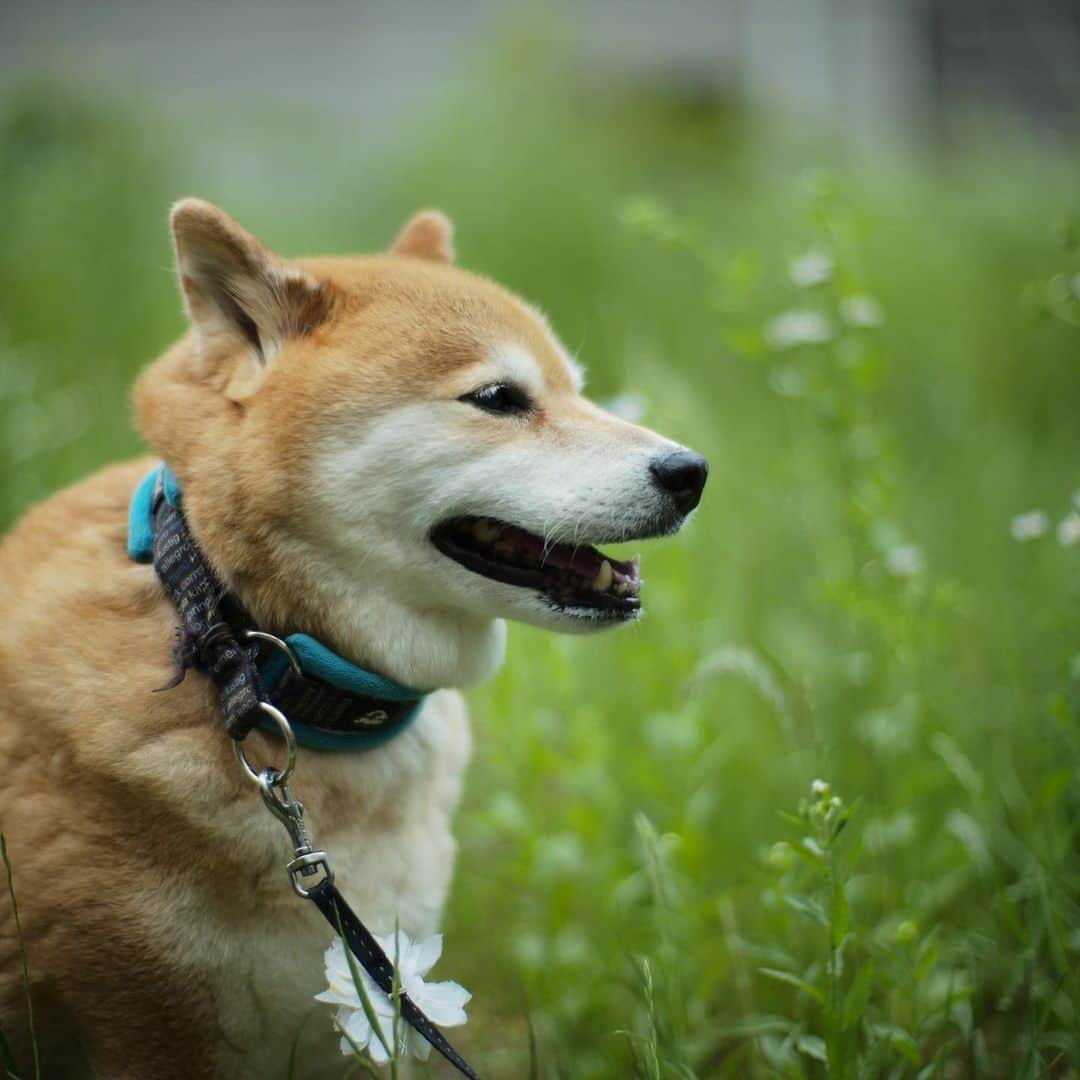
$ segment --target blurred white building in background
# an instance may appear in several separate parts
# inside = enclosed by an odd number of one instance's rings
[[[437,99],[515,26],[548,27],[569,44],[585,77],[625,79],[689,95],[725,95],[765,105],[831,127],[859,141],[899,137],[949,139],[973,108],[1011,118],[1048,134],[1076,133],[1080,125],[1080,7],[1078,0],[593,0],[530,5],[527,13],[499,0],[185,0],[184,4],[159,0],[4,0],[0,13],[0,92],[25,79],[49,74],[121,93],[136,92],[196,126],[206,140],[273,112],[315,109],[340,121],[342,112],[363,137],[381,139],[415,110]]]

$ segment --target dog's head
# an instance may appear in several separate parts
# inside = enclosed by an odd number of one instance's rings
[[[583,398],[581,373],[538,311],[497,286],[452,266],[451,225],[435,211],[416,215],[384,256],[280,260],[213,205],[186,199],[174,208],[172,219],[179,273],[194,332],[141,378],[136,399],[142,428],[180,477],[194,527],[221,573],[275,624],[321,632],[399,677],[423,684],[464,682],[485,674],[501,653],[503,616],[557,630],[589,630],[632,620],[641,610],[638,563],[606,557],[595,545],[671,534],[697,505],[708,472],[704,458],[646,429],[620,420]]]

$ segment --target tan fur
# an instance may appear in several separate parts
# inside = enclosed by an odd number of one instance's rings
[[[0,550],[5,618],[0,629],[0,661],[4,690],[0,758],[4,763],[1,821],[14,869],[48,1076],[85,1077],[88,1061],[106,1077],[264,1076],[278,1073],[311,1000],[307,994],[290,1010],[273,1005],[276,991],[299,983],[317,991],[327,934],[317,913],[296,900],[283,874],[284,836],[237,767],[208,681],[191,673],[178,688],[154,694],[173,675],[170,647],[176,618],[150,567],[132,564],[125,553],[126,510],[133,487],[153,463],[149,460],[106,470],[28,513]],[[468,732],[460,697],[446,691],[433,696],[422,720],[378,755],[301,754],[294,781],[318,838],[334,855],[339,882],[356,907],[385,928],[389,910],[416,934],[434,932],[449,879],[453,842],[447,829],[468,751]],[[0,905],[0,1020],[22,1061],[30,1061],[8,905]],[[282,960],[278,970],[257,969],[264,950],[250,940],[274,930]],[[257,732],[248,738],[256,761],[274,760],[273,741]],[[324,1054],[336,1066],[340,1059],[323,1017],[318,1029]]]
[[[415,215],[402,229],[391,248],[393,254],[412,255],[422,258],[449,263],[454,261],[454,252],[452,242],[453,229],[449,219],[439,211],[427,210]]]
[[[179,269],[193,329],[141,375],[134,391],[137,420],[156,457],[106,469],[28,512],[0,547],[0,827],[7,836],[19,897],[39,1032],[48,1077],[262,1077],[283,1074],[291,1045],[322,981],[322,952],[331,936],[316,911],[296,898],[285,879],[286,837],[234,760],[209,680],[195,671],[167,692],[176,615],[149,566],[131,563],[125,551],[128,503],[135,486],[160,456],[180,479],[191,529],[214,568],[266,631],[311,633],[347,657],[406,681],[427,662],[419,649],[415,669],[386,670],[379,633],[408,634],[409,626],[373,628],[360,612],[347,611],[309,552],[320,550],[320,513],[308,494],[319,482],[316,448],[342,426],[419,398],[451,402],[474,386],[479,356],[507,339],[532,353],[545,393],[532,438],[570,445],[587,431],[638,447],[648,435],[601,413],[579,396],[565,358],[537,313],[499,287],[447,265],[452,254],[448,221],[431,211],[412,219],[388,255],[282,261],[211,205],[186,199],[172,213]],[[469,752],[468,724],[460,695],[440,690],[408,732],[374,753],[335,755],[302,750],[293,785],[318,843],[332,852],[340,888],[375,929],[389,929],[396,917],[414,935],[434,932],[449,883],[454,846],[449,826]],[[0,901],[0,1025],[23,1063],[29,1060],[22,992],[9,907]],[[303,1076],[338,1075],[341,1062],[325,1009],[306,1028]],[[461,405],[463,431],[479,442],[501,438],[490,423]],[[275,740],[255,731],[245,745],[256,760],[269,763],[279,753]],[[447,612],[437,628],[471,631],[470,615]]]

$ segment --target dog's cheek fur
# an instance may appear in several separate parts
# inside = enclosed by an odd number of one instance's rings
[[[389,591],[419,611],[445,606],[482,616],[496,615],[555,629],[586,631],[606,624],[565,616],[534,592],[500,583],[469,572],[439,552],[430,541],[431,529],[443,520],[464,514],[492,516],[521,526],[541,536],[566,541],[646,526],[664,507],[648,472],[649,460],[670,443],[648,431],[621,422],[582,402],[572,407],[562,426],[493,419],[457,401],[407,405],[328,438],[315,460],[319,546],[335,553],[333,562],[347,570],[339,587],[359,597]]]

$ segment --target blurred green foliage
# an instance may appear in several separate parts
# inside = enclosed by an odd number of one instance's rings
[[[539,302],[588,368],[593,396],[640,398],[646,422],[708,454],[713,470],[704,504],[683,536],[645,550],[646,616],[638,627],[599,638],[557,638],[515,627],[507,667],[472,695],[478,749],[458,827],[462,850],[448,914],[445,972],[474,990],[473,1018],[462,1041],[489,1076],[522,1076],[534,1065],[540,1077],[1075,1075],[1080,1065],[1080,664],[1078,547],[1054,538],[1078,488],[1079,395],[1075,160],[1001,142],[933,163],[883,153],[870,163],[727,106],[668,91],[609,94],[573,78],[553,57],[511,54],[371,167],[359,196],[330,139],[301,199],[268,208],[259,193],[201,184],[199,162],[127,108],[77,100],[57,87],[33,87],[7,101],[0,122],[0,516],[4,523],[57,487],[138,449],[125,405],[132,375],[182,329],[164,219],[169,200],[193,192],[217,201],[284,254],[379,248],[417,205],[442,205],[456,220],[461,261]],[[1049,532],[1022,544],[1009,535],[1013,516],[1037,508],[1049,514]]]

